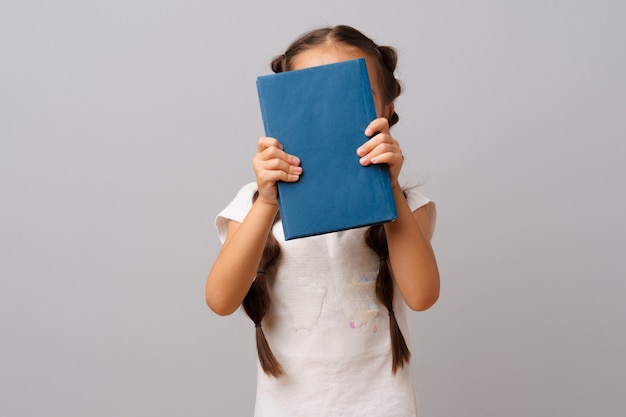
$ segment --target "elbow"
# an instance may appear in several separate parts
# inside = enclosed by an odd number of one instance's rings
[[[213,312],[220,316],[226,316],[230,315],[236,311],[239,305],[232,305],[232,303],[228,303],[221,297],[215,296],[217,295],[207,290],[205,298],[208,306]]]
[[[215,313],[220,316],[226,316],[230,315],[236,311],[237,307],[233,308],[223,303],[212,301],[207,297],[207,304],[210,309]]]
[[[440,294],[440,278],[438,270],[435,264],[434,270],[427,275],[425,275],[426,278],[417,287],[413,287],[413,291],[410,291],[409,296],[405,297],[405,301],[409,308],[415,311],[421,312],[429,309],[438,301]]]
[[[215,313],[220,316],[226,316],[230,315],[236,311],[240,303],[235,303],[234,300],[225,295],[223,289],[218,285],[216,285],[215,280],[211,278],[211,274],[209,274],[205,288],[205,300],[209,308]]]
[[[236,309],[234,310],[225,309],[209,306],[211,310],[215,313],[220,316],[227,316],[232,314]]]
[[[436,303],[439,298],[439,289],[428,292],[421,294],[406,301],[407,305],[411,310],[419,312],[426,311]]]

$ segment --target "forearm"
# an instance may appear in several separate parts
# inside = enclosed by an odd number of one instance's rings
[[[393,190],[399,217],[395,221],[385,224],[385,230],[387,238],[389,251],[389,259],[394,278],[402,296],[411,309],[420,311],[428,308],[434,304],[438,298],[440,285],[437,265],[434,253],[429,241],[429,232],[425,229],[428,222],[424,221],[422,227],[418,221],[419,216],[427,216],[426,206],[414,213],[411,210],[399,185],[394,185]]]
[[[207,278],[206,291],[206,301],[210,308],[220,315],[228,315],[235,311],[242,302],[255,277],[267,238],[273,224],[278,209],[277,205],[269,204],[257,200],[246,217],[241,224],[229,226],[229,232],[226,240]]]

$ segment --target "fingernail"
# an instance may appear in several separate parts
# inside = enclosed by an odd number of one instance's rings
[[[357,153],[360,157],[361,156],[364,154],[364,148],[360,147],[357,149]]]

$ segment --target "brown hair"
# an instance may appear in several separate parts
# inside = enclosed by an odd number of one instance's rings
[[[265,337],[262,327],[262,320],[268,312],[271,304],[269,293],[267,286],[267,279],[268,269],[274,265],[280,253],[280,245],[271,231],[266,241],[255,279],[252,284],[242,303],[245,312],[255,324],[256,332],[256,342],[259,361],[264,372],[275,377],[278,377],[284,374],[282,367],[271,350]],[[259,196],[257,191],[253,197],[253,201]],[[280,217],[277,215],[275,221]]]
[[[354,47],[362,51],[370,57],[375,59],[379,67],[379,81],[385,103],[392,103],[401,93],[402,89],[401,84],[394,76],[397,63],[397,54],[394,48],[387,46],[379,46],[372,40],[359,31],[349,26],[342,25],[332,27],[316,29],[304,34],[294,41],[283,54],[274,58],[271,63],[271,69],[276,73],[292,70],[292,59],[299,54],[314,47],[326,44],[336,43]],[[395,111],[388,121],[391,127],[398,122],[399,117]]]
[[[358,48],[370,57],[375,58],[380,70],[380,84],[385,103],[392,103],[401,93],[401,85],[394,75],[397,62],[397,54],[392,47],[378,45],[359,31],[349,26],[342,25],[333,27],[317,29],[306,33],[294,41],[283,54],[274,58],[271,63],[272,70],[277,73],[291,70],[292,59],[300,53],[316,46],[333,42]],[[268,270],[274,266],[280,254],[280,246],[271,231],[267,239],[256,277],[243,302],[243,308],[255,324],[258,356],[261,366],[266,374],[278,377],[284,374],[284,370],[272,352],[264,335],[261,323],[271,306],[271,302],[267,285]],[[375,292],[377,300],[387,308],[389,317],[392,357],[392,373],[394,374],[410,360],[410,352],[395,317],[393,308],[394,286],[388,262],[388,248],[383,225],[376,225],[367,229],[364,238],[366,243],[378,255],[380,260]],[[389,119],[390,127],[399,121],[399,116],[394,112]],[[256,193],[253,199],[258,198]]]

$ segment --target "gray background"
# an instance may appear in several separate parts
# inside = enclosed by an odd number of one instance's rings
[[[422,416],[621,416],[626,405],[625,252],[626,109],[625,8],[622,1],[402,1],[230,2],[138,0],[56,1],[3,0],[0,4],[0,337],[0,416],[250,416],[253,409],[255,361],[252,324],[239,313],[222,319],[204,305],[204,279],[219,248],[213,225],[214,216],[253,175],[250,162],[262,129],[254,83],[257,75],[269,73],[268,61],[303,31],[322,25],[344,23],[356,26],[381,43],[395,45],[400,55],[399,76],[407,86],[396,106],[402,121],[393,131],[408,155],[402,181],[418,185],[438,203],[438,226],[434,242],[442,275],[442,297],[430,311],[411,315],[414,366]]]

